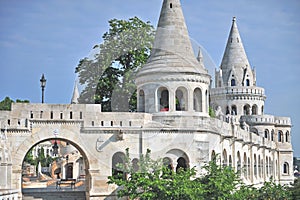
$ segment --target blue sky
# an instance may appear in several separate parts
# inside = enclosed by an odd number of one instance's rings
[[[47,103],[70,103],[75,78],[75,68],[81,58],[88,56],[93,46],[100,43],[102,34],[108,29],[108,20],[113,18],[126,19],[137,16],[145,21],[151,21],[152,25],[157,25],[162,0],[112,0],[108,1],[92,0],[81,1],[77,0],[47,0],[43,1],[35,0],[0,0],[0,95],[0,101],[7,95],[13,99],[27,99],[33,102],[41,102],[41,92],[39,80],[44,72],[47,80],[45,99]],[[300,86],[299,81],[300,69],[299,65],[300,61],[300,1],[296,0],[250,0],[219,0],[209,1],[191,0],[189,1],[182,1],[182,5],[190,35],[194,42],[204,47],[216,65],[220,64],[231,24],[232,17],[236,16],[239,29],[251,66],[256,68],[257,76],[257,85],[265,88],[267,97],[265,108],[266,113],[282,116],[291,116],[293,124],[292,133],[295,155],[300,156],[300,138]],[[209,70],[213,72],[213,66],[208,66]]]

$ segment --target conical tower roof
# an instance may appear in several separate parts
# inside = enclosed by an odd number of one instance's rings
[[[158,24],[153,48],[149,59],[146,65],[139,71],[138,76],[142,76],[146,74],[153,73],[177,73],[175,72],[184,73],[207,73],[202,63],[197,62],[193,50],[189,37],[187,28],[181,7],[180,0],[164,0],[162,7]]]
[[[236,76],[242,76],[237,78],[242,80],[245,70],[251,71],[250,65],[243,45],[238,29],[236,22],[236,18],[234,17],[233,16],[232,24],[227,43],[220,68],[222,69],[224,83],[227,83],[230,78],[229,76],[233,73],[234,71]]]
[[[79,104],[78,99],[80,95],[79,96],[79,91],[77,86],[77,82],[75,82],[74,91],[73,89],[73,94],[71,102],[71,104],[78,104],[78,102]]]

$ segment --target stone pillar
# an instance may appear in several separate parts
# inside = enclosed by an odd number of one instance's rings
[[[7,171],[7,163],[0,163],[0,188],[10,188],[10,185],[8,185],[7,176],[7,175],[11,173]]]

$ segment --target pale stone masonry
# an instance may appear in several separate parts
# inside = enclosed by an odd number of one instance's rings
[[[10,188],[17,189],[21,199],[21,176],[23,159],[31,147],[41,142],[56,139],[70,143],[76,147],[83,157],[87,184],[86,189],[87,199],[103,199],[110,195],[113,200],[113,192],[117,187],[107,184],[107,177],[113,174],[116,164],[122,161],[126,148],[130,148],[130,155],[132,159],[138,159],[147,149],[151,149],[153,158],[165,158],[172,169],[195,167],[200,174],[202,166],[211,160],[214,155],[219,154],[222,164],[229,166],[240,173],[244,182],[248,184],[260,185],[272,177],[277,183],[286,184],[293,181],[293,152],[291,142],[291,120],[287,117],[279,117],[264,114],[264,104],[266,97],[263,88],[256,86],[256,75],[247,58],[237,26],[234,18],[220,69],[216,70],[215,88],[210,87],[211,78],[203,64],[200,51],[197,60],[193,53],[187,29],[179,0],[164,0],[159,21],[153,50],[147,63],[139,72],[136,79],[138,107],[138,113],[101,112],[101,105],[85,104],[76,104],[78,95],[76,86],[71,104],[12,104],[12,111],[0,111],[1,128],[0,165],[1,170],[0,189]],[[209,113],[209,106],[216,110],[216,118],[210,118]]]

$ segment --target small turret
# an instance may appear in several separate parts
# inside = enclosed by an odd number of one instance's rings
[[[240,36],[236,22],[236,18],[233,16],[232,24],[226,47],[220,68],[222,71],[222,78],[223,86],[255,86],[255,82],[256,78],[254,76],[253,71],[250,66],[244,47]]]
[[[78,99],[80,95],[79,96],[79,91],[77,86],[77,82],[75,82],[73,93],[72,97],[71,104],[78,104],[78,102],[79,104]]]

